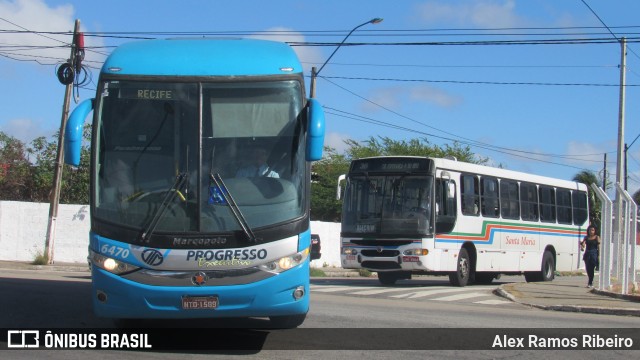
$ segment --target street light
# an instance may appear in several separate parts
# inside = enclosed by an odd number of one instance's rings
[[[359,28],[368,24],[378,24],[384,20],[381,18],[374,18],[370,20],[355,27],[346,35],[342,41],[334,50],[324,63],[322,65],[319,70],[316,71],[314,66],[312,69],[311,80],[311,85],[310,96],[311,98],[315,97],[315,80],[317,76],[322,70],[329,61],[352,33]]]

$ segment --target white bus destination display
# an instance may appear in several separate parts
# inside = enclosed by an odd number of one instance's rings
[[[428,172],[432,166],[432,161],[428,159],[414,158],[402,158],[385,157],[381,158],[376,158],[353,160],[350,173],[357,172]]]

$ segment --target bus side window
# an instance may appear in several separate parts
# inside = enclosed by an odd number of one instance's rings
[[[475,216],[479,215],[479,187],[478,180],[477,176],[473,175],[461,175],[461,184],[460,182],[461,190],[462,212],[465,215],[471,215]]]
[[[455,225],[456,219],[456,208],[457,198],[455,190],[455,185],[454,181],[450,180],[436,179],[435,193],[436,207],[436,233],[447,233],[452,231]]]

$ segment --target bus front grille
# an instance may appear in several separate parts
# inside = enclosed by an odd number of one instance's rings
[[[361,253],[363,256],[370,257],[397,257],[401,253],[397,250],[383,250],[379,251],[375,249],[370,249],[368,250],[362,250]]]
[[[383,261],[363,261],[361,265],[364,268],[372,270],[388,270],[401,269],[401,267],[397,262]]]

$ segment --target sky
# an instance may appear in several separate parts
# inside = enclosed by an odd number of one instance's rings
[[[72,0],[0,0],[0,130],[28,144],[36,136],[51,136],[59,129],[65,89],[54,76],[58,65],[68,59],[70,36],[76,19],[80,21],[87,49],[84,63],[91,75],[83,89],[78,89],[71,104],[94,97],[100,65],[115,46],[142,38],[197,37],[255,37],[290,42],[305,68],[307,88],[312,66],[320,68],[351,30],[375,17],[384,19],[381,23],[363,25],[353,32],[319,73],[315,95],[326,111],[326,145],[343,152],[345,138],[359,141],[381,136],[396,140],[427,139],[430,143],[442,146],[458,141],[495,166],[568,180],[584,169],[603,175],[605,153],[610,182],[615,181],[619,129],[623,130],[628,149],[628,187],[631,195],[640,188],[640,69],[640,1],[630,0],[343,0],[209,0],[111,0],[103,2]],[[622,48],[618,40],[627,37],[624,92],[620,89]],[[620,127],[620,98],[624,98],[624,126]]]

